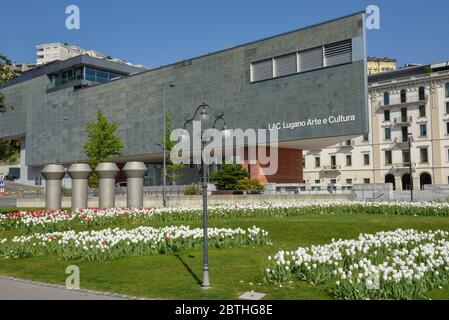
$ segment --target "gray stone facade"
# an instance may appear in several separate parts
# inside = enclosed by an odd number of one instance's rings
[[[273,122],[290,122],[316,118],[326,118],[332,115],[355,115],[356,121],[323,126],[280,131],[280,141],[292,141],[361,135],[368,132],[366,98],[366,63],[363,59],[347,64],[255,83],[250,83],[250,64],[253,62],[344,40],[364,37],[364,27],[363,12],[354,15],[308,28],[291,32],[145,72],[112,82],[77,90],[72,88],[46,93],[46,87],[49,81],[46,75],[1,88],[1,92],[5,95],[7,104],[13,105],[15,109],[0,116],[0,137],[11,137],[26,136],[27,150],[27,165],[36,166],[52,163],[70,163],[86,159],[82,147],[86,140],[85,127],[87,122],[95,120],[97,111],[102,110],[109,119],[119,123],[118,133],[123,140],[125,147],[122,155],[128,157],[160,154],[160,149],[156,144],[161,142],[163,119],[162,115],[163,101],[162,83],[175,83],[176,87],[167,89],[166,98],[167,109],[175,115],[174,127],[182,127],[186,115],[191,114],[200,103],[206,102],[217,111],[223,111],[229,128],[266,128]]]

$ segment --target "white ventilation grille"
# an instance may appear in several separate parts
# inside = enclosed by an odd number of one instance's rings
[[[318,69],[323,68],[323,51],[322,47],[317,47],[319,48],[312,49],[305,51],[299,52],[299,68],[298,72],[304,72]]]
[[[350,40],[332,44],[324,46],[325,65],[326,67],[339,65],[353,62],[352,61],[352,42]]]
[[[297,54],[295,53],[275,58],[274,59],[274,77],[280,77],[289,75],[297,73]]]
[[[272,59],[268,59],[263,61],[257,62],[251,64],[251,81],[259,81],[273,78],[273,63]]]

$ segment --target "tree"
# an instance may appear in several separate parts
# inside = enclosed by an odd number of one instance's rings
[[[16,77],[16,73],[12,67],[12,62],[8,58],[3,55],[0,54],[0,84],[2,84],[11,80],[15,78]],[[4,113],[9,109],[13,109],[13,107],[11,106],[6,105],[4,100],[4,96],[0,91],[0,113]]]
[[[0,161],[3,161],[9,163],[17,161],[20,151],[20,141],[16,140],[9,140],[11,141],[4,140],[0,140]],[[12,66],[12,62],[5,56],[0,54],[0,84],[7,82],[15,78],[16,74]],[[4,96],[0,91],[0,114],[4,114],[8,109],[13,109],[13,106],[6,105]]]
[[[238,183],[243,179],[248,177],[248,171],[239,164],[223,164],[220,170],[212,173],[211,177],[212,179],[220,190],[235,190]]]
[[[172,124],[174,116],[171,112],[166,112],[165,121],[165,148],[167,153],[169,154],[173,148],[176,143],[169,138],[174,129]],[[172,181],[175,185],[177,179],[183,178],[182,177],[181,171],[187,167],[181,163],[174,164],[172,159],[168,158],[167,161],[167,167],[166,165],[167,172],[166,174],[168,179]]]
[[[88,137],[88,141],[84,144],[83,149],[88,159],[88,164],[94,169],[99,163],[112,161],[112,157],[120,155],[123,148],[123,145],[120,138],[115,133],[118,127],[116,122],[109,123],[107,119],[101,111],[97,111],[97,121],[86,124],[86,129]],[[90,178],[90,186],[98,186],[98,177],[93,173]]]
[[[17,161],[19,157],[20,153],[20,140],[4,140],[0,139],[0,161],[7,163],[13,163]]]

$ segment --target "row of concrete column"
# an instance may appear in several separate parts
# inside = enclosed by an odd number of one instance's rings
[[[143,178],[148,170],[143,162],[127,162],[123,169],[127,178],[127,204],[128,208],[143,208]],[[71,204],[72,210],[88,208],[88,178],[92,171],[88,164],[72,164],[67,171],[72,180],[72,191]],[[62,205],[62,180],[66,172],[63,166],[52,164],[45,166],[41,173],[46,180],[46,193],[45,204],[47,210],[60,210]],[[120,170],[115,163],[100,163],[95,170],[99,178],[99,208],[111,208],[115,207],[115,178]]]

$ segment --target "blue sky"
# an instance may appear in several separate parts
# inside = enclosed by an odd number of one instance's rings
[[[235,45],[241,44],[360,11],[373,3],[381,8],[381,29],[368,32],[368,53],[372,56],[388,56],[397,58],[400,65],[407,63],[427,63],[449,60],[449,0],[408,1],[402,0],[371,1],[355,0],[316,0],[312,1],[294,0],[173,0],[169,1],[139,0],[116,1],[112,0],[42,0],[38,1],[20,0],[11,1],[1,0],[0,7],[1,14],[0,25],[1,35],[0,52],[17,62],[31,62],[36,59],[34,46],[39,43],[64,42],[75,44],[87,49],[94,49],[105,54],[153,67],[164,65]],[[81,30],[68,31],[65,27],[65,8],[72,3],[78,5],[81,12]]]

